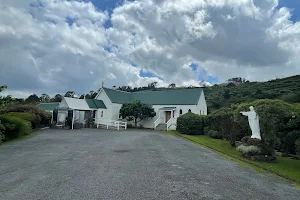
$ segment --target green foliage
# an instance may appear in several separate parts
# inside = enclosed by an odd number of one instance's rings
[[[300,156],[300,139],[298,139],[295,143],[297,155]]]
[[[223,137],[224,136],[217,131],[213,130],[209,130],[208,132],[208,136],[215,139],[222,139]]]
[[[209,109],[209,114],[215,110],[225,107],[229,107],[234,104],[253,101],[259,99],[281,99],[289,103],[300,103],[300,97],[299,93],[300,83],[300,76],[298,75],[296,76],[274,80],[266,82],[242,82],[234,87],[227,87],[226,88],[227,84],[217,85],[210,87],[204,88],[204,92],[206,97],[207,105]]]
[[[7,116],[19,118],[30,122],[31,123],[31,127],[34,129],[38,127],[41,122],[41,120],[39,116],[32,113],[26,112],[11,112],[3,114],[3,116]]]
[[[284,126],[295,114],[295,110],[293,106],[282,101],[278,100],[257,100],[250,103],[244,103],[239,105],[235,111],[235,119],[238,124],[243,127],[247,128],[249,133],[251,131],[249,126],[247,117],[241,116],[239,112],[249,110],[249,106],[254,106],[255,110],[258,114],[260,122],[261,135],[265,150],[269,152],[270,155],[274,153],[275,148],[278,148],[280,144],[280,133],[285,126]]]
[[[5,141],[18,138],[19,137],[30,134],[31,133],[30,122],[23,120],[19,118],[7,116],[0,116],[1,124],[2,122],[5,127],[5,131],[4,129],[3,133],[5,136]]]
[[[257,146],[251,145],[249,146],[241,145],[237,147],[237,151],[241,152],[242,154],[246,156],[250,156],[259,155],[261,152],[260,148]]]
[[[216,130],[222,137],[223,138],[227,140],[231,140],[231,139],[235,138],[235,132],[233,131],[234,123],[234,119],[233,110],[230,108],[223,108],[219,110],[211,113],[211,114],[208,115],[207,123],[211,130]]]
[[[27,113],[31,113],[34,115],[34,119],[31,121],[32,123],[33,128],[36,128],[42,126],[47,126],[50,124],[51,118],[52,113],[48,113],[40,109],[33,105],[11,105],[13,106],[8,106],[0,110],[0,115],[12,112],[19,112],[23,113],[23,112]]]
[[[40,102],[40,98],[35,94],[33,94],[29,96],[25,101],[25,103],[30,104],[34,104],[38,102]]]
[[[283,136],[281,143],[282,141],[281,147],[282,151],[287,153],[296,154],[297,152],[296,146],[295,144],[298,139],[300,139],[300,130],[295,130],[293,131],[292,131],[286,134],[284,138]]]
[[[178,131],[183,134],[194,135],[203,135],[204,133],[205,122],[206,118],[205,116],[201,116],[193,113],[187,113],[177,118],[177,131]]]
[[[0,123],[0,143],[2,143],[5,139],[4,131],[7,129],[5,127],[4,124],[1,123],[1,120]]]
[[[152,118],[157,115],[156,114],[152,106],[152,105],[142,103],[139,101],[134,101],[136,102],[131,102],[123,104],[120,110],[120,114],[123,119],[125,119],[125,118],[129,121],[134,121],[135,125],[136,128],[139,121],[145,120],[144,119]]]
[[[7,86],[5,85],[1,86],[0,87],[0,92],[5,91],[3,90],[7,89]]]

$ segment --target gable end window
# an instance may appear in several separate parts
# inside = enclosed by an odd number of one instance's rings
[[[180,109],[179,114],[182,115],[182,109]]]
[[[188,112],[191,113],[191,109],[189,109]]]
[[[101,119],[103,116],[103,111],[101,111]]]

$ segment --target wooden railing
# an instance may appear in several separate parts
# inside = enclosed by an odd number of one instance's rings
[[[161,119],[163,118],[158,117],[158,118],[154,123],[154,129],[161,123]]]
[[[95,119],[95,123],[97,126],[98,129],[99,127],[99,125],[105,125],[108,130],[110,126],[116,127],[118,131],[119,129],[120,131],[120,127],[124,127],[124,129],[127,129],[127,122],[118,121],[114,120],[109,120]]]

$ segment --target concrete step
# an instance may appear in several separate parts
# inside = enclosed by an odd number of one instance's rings
[[[166,131],[167,129],[167,124],[159,124],[156,128],[156,130],[162,131]]]

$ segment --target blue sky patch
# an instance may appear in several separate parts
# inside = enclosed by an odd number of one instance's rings
[[[162,78],[155,75],[154,73],[146,71],[141,70],[140,73],[140,77],[155,78],[155,77],[161,80],[164,80]]]
[[[290,9],[291,9],[292,16],[291,19],[294,23],[295,22],[300,20],[300,1],[298,0],[280,0],[279,3],[278,8],[285,7],[289,8]]]
[[[197,71],[198,67],[199,66],[195,63],[192,63],[190,66],[190,67],[195,73]]]

